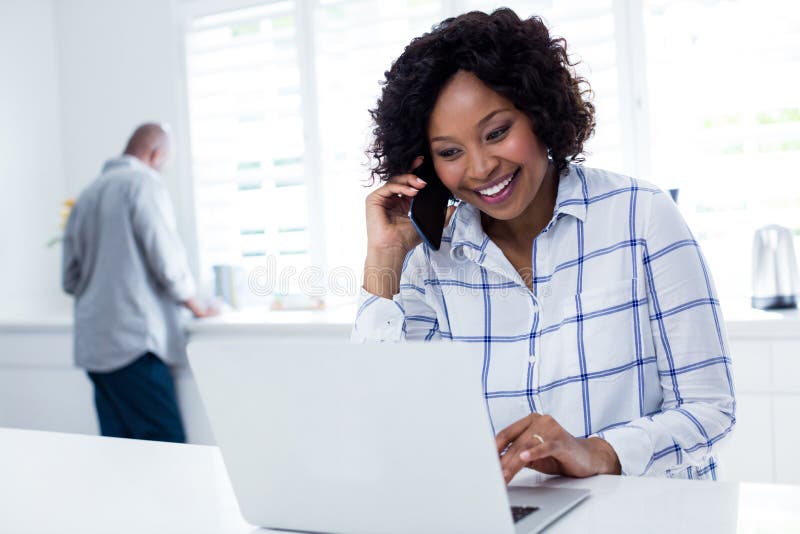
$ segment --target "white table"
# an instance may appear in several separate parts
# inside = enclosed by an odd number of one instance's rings
[[[212,446],[184,445],[0,428],[0,533],[111,533],[251,533],[259,529],[243,521],[218,449]],[[721,483],[603,476],[580,480],[556,478],[543,482],[548,485],[592,489],[592,496],[573,511],[552,525],[548,532],[608,532],[655,533],[800,532],[800,486]],[[529,474],[514,481],[519,484],[530,484],[536,478]]]

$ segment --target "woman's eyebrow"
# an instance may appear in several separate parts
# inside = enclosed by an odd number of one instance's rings
[[[510,108],[502,108],[493,111],[489,113],[478,122],[476,126],[479,128],[483,127],[489,120],[497,114],[506,111],[510,111]],[[449,136],[438,136],[430,139],[431,143],[435,141],[449,141],[453,138]]]

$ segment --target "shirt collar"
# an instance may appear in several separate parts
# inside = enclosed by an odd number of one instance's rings
[[[462,202],[457,208],[451,219],[450,224],[444,233],[443,241],[451,241],[451,256],[455,258],[474,255],[478,259],[484,257],[489,240],[481,225],[480,212],[475,206]],[[552,225],[563,215],[573,216],[582,221],[586,219],[588,200],[588,191],[583,169],[576,165],[569,165],[567,174],[560,177],[557,196],[553,217],[548,227]]]
[[[143,169],[141,168],[150,169],[143,162],[134,156],[125,154],[108,160],[107,159],[102,169],[103,173],[113,170],[125,168],[134,168]]]
[[[585,221],[587,212],[588,200],[588,188],[583,167],[571,164],[568,167],[568,173],[560,178],[554,214],[554,219],[558,218],[560,214],[571,215],[582,221]]]

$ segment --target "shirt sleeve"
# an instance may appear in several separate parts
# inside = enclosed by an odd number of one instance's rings
[[[61,275],[62,288],[68,295],[74,295],[80,280],[80,264],[74,232],[75,221],[77,217],[76,212],[77,205],[72,208],[64,233],[62,245],[62,277]]]
[[[142,185],[135,194],[132,210],[132,222],[133,230],[150,271],[167,293],[177,302],[183,302],[194,295],[195,289],[193,278],[189,269],[184,250],[177,232],[173,209],[166,187],[150,177],[142,178]]]
[[[425,300],[426,295],[424,282],[427,265],[420,245],[409,253],[405,260],[400,283],[400,291],[391,300],[371,294],[362,288],[360,292],[359,305],[351,338],[355,342],[401,342],[407,340],[421,340],[428,341],[441,338],[436,312]]]
[[[620,460],[623,474],[665,476],[678,470],[699,469],[714,461],[712,456],[716,444],[732,430],[735,423],[735,401],[731,364],[722,315],[712,279],[700,249],[673,201],[661,191],[653,195],[646,230],[643,262],[647,280],[650,321],[657,361],[658,371],[664,399],[660,411],[597,434],[612,445]]]

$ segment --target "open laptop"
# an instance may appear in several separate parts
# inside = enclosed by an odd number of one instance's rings
[[[542,487],[507,489],[503,479],[480,383],[482,364],[455,343],[362,344],[357,343],[288,341],[199,341],[188,346],[189,360],[244,518],[253,524],[272,528],[312,532],[387,533],[488,533],[537,532],[588,496],[589,491]]]

